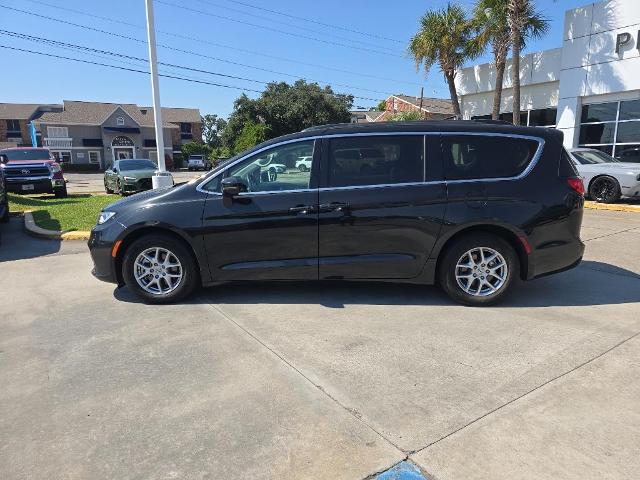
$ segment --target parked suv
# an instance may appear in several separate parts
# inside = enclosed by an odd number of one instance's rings
[[[57,197],[67,197],[67,189],[61,166],[55,160],[47,148],[18,147],[0,150],[1,161],[0,166],[3,169],[7,191],[20,194],[53,193]]]
[[[188,171],[197,170],[211,170],[211,164],[205,155],[190,155],[188,159]]]
[[[452,298],[464,304],[482,305],[501,300],[518,279],[527,280],[574,267],[582,258],[584,246],[580,239],[585,189],[562,145],[562,133],[554,129],[519,127],[498,122],[442,121],[430,122],[355,124],[317,127],[269,141],[239,155],[200,178],[175,187],[143,193],[105,207],[88,241],[97,278],[129,287],[148,303],[179,301],[198,286],[227,281],[280,280],[373,280],[428,284],[438,283]],[[274,182],[259,164],[263,156],[276,153],[278,158],[311,156],[311,170],[279,176]],[[348,163],[341,162],[343,151],[366,151],[376,151],[374,165],[368,155],[351,155]]]

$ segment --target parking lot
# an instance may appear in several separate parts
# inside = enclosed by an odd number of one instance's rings
[[[382,284],[230,284],[204,290],[184,304],[164,306],[144,306],[128,291],[92,279],[89,253],[84,242],[55,242],[25,237],[16,216],[3,232],[0,259],[3,281],[0,323],[0,477],[6,479],[109,478],[128,479],[323,478],[366,479],[408,457],[433,479],[635,479],[640,468],[640,214],[586,210],[583,235],[587,248],[584,261],[577,269],[524,284],[500,307],[471,308],[454,305],[435,287]]]
[[[104,174],[101,172],[85,172],[81,173],[65,173],[65,177],[67,181],[67,188],[70,193],[87,193],[104,192]],[[178,183],[188,181],[195,177],[208,173],[205,171],[198,171],[178,170],[180,171],[171,172],[175,182]]]

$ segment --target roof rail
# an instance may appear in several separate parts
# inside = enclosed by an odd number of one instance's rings
[[[471,119],[471,121],[480,123],[495,124],[509,125],[513,125],[513,123],[508,121],[503,120],[483,119]]]

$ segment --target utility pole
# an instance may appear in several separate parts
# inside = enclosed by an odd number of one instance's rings
[[[420,111],[420,115],[424,118],[425,116],[422,110],[424,94],[424,87],[421,87],[420,98],[420,102],[419,107]]]
[[[157,66],[155,30],[153,4],[153,0],[145,0],[146,10],[150,73],[154,112],[155,133],[158,165],[158,169],[152,178],[152,187],[155,188],[167,187],[173,185],[173,179],[170,173],[166,171],[164,151],[164,146],[163,127]]]

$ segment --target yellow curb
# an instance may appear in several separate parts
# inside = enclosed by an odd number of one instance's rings
[[[603,210],[616,211],[627,212],[640,213],[640,205],[613,204],[604,204],[591,201],[585,201],[585,208],[597,210]]]
[[[63,240],[88,240],[90,236],[90,232],[88,231],[71,231],[69,232],[61,233],[60,238]]]

